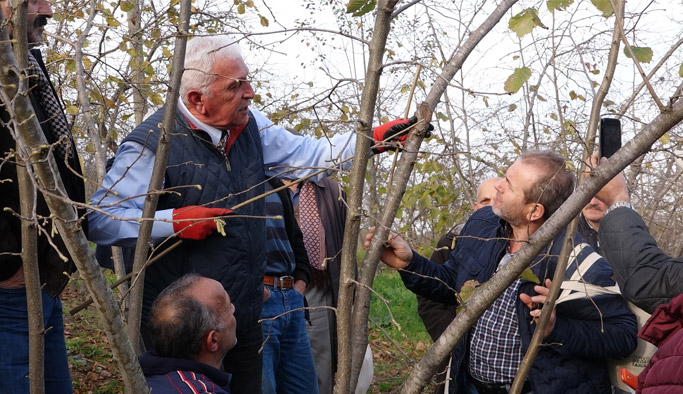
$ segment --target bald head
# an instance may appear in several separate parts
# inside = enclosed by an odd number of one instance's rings
[[[484,181],[479,185],[477,193],[477,201],[473,204],[473,208],[475,211],[483,207],[491,205],[496,192],[495,185],[503,178],[489,178]]]
[[[219,368],[223,357],[236,344],[234,308],[227,293],[219,282],[194,274],[188,274],[174,282],[159,295],[152,308],[152,313],[149,325],[153,338],[154,348],[160,356],[166,357],[195,360]]]

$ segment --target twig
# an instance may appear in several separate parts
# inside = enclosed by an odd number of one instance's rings
[[[419,76],[421,72],[422,66],[421,64],[418,64],[417,67],[412,85],[409,93],[408,100],[406,108],[404,115],[404,119],[408,119],[412,100],[415,88],[419,79]],[[394,155],[393,163],[389,174],[390,174],[388,182],[388,190],[392,187],[394,171],[397,165],[398,151]]]
[[[633,51],[628,41],[623,28],[623,21],[615,11],[615,18],[617,19],[617,25],[623,42],[642,78],[646,86],[652,97],[659,109],[663,112],[668,110],[669,108],[663,104],[657,95],[649,81]],[[610,3],[613,9],[616,10],[615,4],[615,0],[610,0]]]

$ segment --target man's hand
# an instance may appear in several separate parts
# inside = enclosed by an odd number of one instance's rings
[[[293,288],[303,296],[306,290],[307,284],[304,280],[298,279],[300,280],[296,280],[293,285]]]
[[[397,141],[403,143],[407,138],[411,127],[417,123],[417,116],[406,119],[400,118],[383,124],[373,129],[373,145],[372,149],[373,153],[380,153],[389,150],[395,150],[397,147],[385,145],[389,142],[395,142]],[[431,132],[434,128],[430,122],[425,135],[425,139],[431,136]]]
[[[618,201],[623,201],[630,202],[630,198],[626,184],[625,176],[620,172],[613,178],[597,193],[595,197],[602,201],[608,207],[609,207]],[[590,157],[590,166],[593,168],[598,168],[598,154],[596,153]],[[601,158],[599,162],[601,165],[607,162],[607,158]]]
[[[521,301],[530,309],[531,309],[530,314],[533,318],[534,322],[538,323],[538,321],[541,315],[542,309],[539,309],[539,305],[542,307],[546,300],[550,290],[551,284],[551,280],[546,278],[546,286],[542,286],[538,285],[533,288],[538,294],[534,296],[530,296],[522,292],[519,296]],[[544,338],[549,336],[553,331],[556,320],[556,313],[554,307],[550,318],[543,334]]]
[[[381,261],[393,268],[400,269],[404,268],[409,264],[413,257],[413,253],[408,243],[401,238],[398,234],[391,232],[389,235],[381,256]],[[375,227],[372,227],[366,237],[364,245],[367,249],[374,235]]]
[[[179,208],[173,210],[173,230],[181,239],[201,240],[205,238],[217,229],[217,225],[214,218],[226,215],[232,214],[233,210],[220,208],[210,208],[198,206],[188,206]]]

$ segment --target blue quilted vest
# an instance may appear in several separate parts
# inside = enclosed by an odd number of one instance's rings
[[[260,316],[262,307],[266,233],[265,228],[265,201],[260,199],[237,210],[237,217],[226,217],[225,236],[215,233],[201,241],[183,240],[182,244],[147,269],[143,302],[143,330],[153,302],[159,293],[172,282],[187,273],[194,272],[222,283],[236,308],[237,332],[253,327]],[[205,205],[209,207],[231,208],[237,204],[263,193],[265,180],[262,146],[256,122],[250,117],[249,123],[231,147],[226,158],[212,143],[208,134],[200,130],[193,130],[184,116],[178,112],[165,176],[164,190],[170,191],[161,195],[158,209],[169,209],[192,205]],[[127,136],[126,141],[135,141],[156,152],[163,113],[163,107],[138,126]]]

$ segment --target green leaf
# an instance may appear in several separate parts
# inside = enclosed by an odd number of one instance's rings
[[[120,26],[120,22],[112,16],[108,16],[107,18],[106,16],[107,25],[111,27],[116,27]]]
[[[516,108],[517,110],[517,105],[515,104],[510,104],[508,108],[508,112],[513,112]]]
[[[648,63],[652,60],[653,52],[651,48],[647,47],[636,47],[632,46],[631,49],[637,60],[642,63]],[[624,47],[624,54],[629,58],[631,58],[631,55],[626,47]]]
[[[129,12],[133,10],[134,9],[134,5],[133,2],[129,1],[122,1],[120,5],[122,11],[125,12]]]
[[[260,20],[261,25],[265,27],[269,26],[269,22],[267,18],[259,14]]]
[[[534,27],[541,27],[547,29],[547,27],[543,24],[538,16],[537,12],[534,8],[529,8],[525,10],[512,17],[509,22],[509,28],[516,33],[519,38],[531,32]]]
[[[155,105],[160,106],[164,104],[164,101],[160,93],[155,93],[150,96],[150,101]]]
[[[523,280],[539,284],[541,283],[539,278],[532,272],[530,268],[526,268],[520,275],[519,278]]]
[[[679,76],[682,77],[683,77],[683,62],[679,68]]]
[[[67,61],[66,66],[66,70],[76,73],[76,62],[72,59],[71,59]]]
[[[575,0],[549,0],[546,2],[548,10],[552,13],[556,10],[560,10],[560,11],[564,10],[570,6],[574,1]]]
[[[531,70],[525,66],[521,68],[516,68],[513,73],[506,81],[504,85],[504,90],[509,93],[515,93],[520,90],[523,85],[527,82],[531,75]]]
[[[347,6],[346,12],[348,13],[352,13],[356,12],[366,5],[372,1],[370,0],[350,0]]]
[[[237,8],[238,15],[239,14],[244,14],[246,10],[245,9],[245,5],[244,3],[240,3]]]
[[[376,4],[376,0],[350,0],[347,6],[347,13],[352,13],[352,16],[359,17],[364,15],[370,12],[375,8]]]
[[[571,100],[575,100],[577,97],[577,95],[573,90],[569,92],[569,95]]]
[[[602,16],[606,18],[607,18],[612,15],[614,11],[611,5],[610,0],[591,0],[594,6],[595,5],[598,10],[602,12]]]
[[[670,138],[668,134],[663,134],[659,139],[659,140],[662,144],[666,145],[670,143]]]
[[[78,107],[74,105],[70,105],[65,108],[65,112],[70,115],[76,115],[78,112]]]

